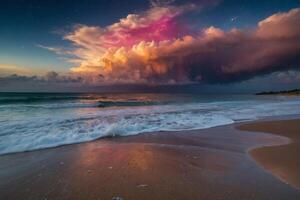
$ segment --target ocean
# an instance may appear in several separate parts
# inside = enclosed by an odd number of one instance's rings
[[[300,98],[289,96],[266,96],[244,95],[203,95],[181,94],[92,94],[82,93],[78,94],[46,93],[0,93],[0,154],[28,151],[75,143],[90,141],[104,137],[123,136],[133,135],[141,133],[159,131],[176,131],[202,129],[244,121],[248,121],[260,119],[267,117],[300,114]]]

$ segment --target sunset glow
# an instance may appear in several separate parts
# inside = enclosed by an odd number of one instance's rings
[[[4,199],[84,200],[268,200],[300,200],[300,132],[300,0],[74,0],[2,0],[0,6],[0,200]]]
[[[113,23],[104,26],[96,25],[75,24],[72,29],[59,34],[60,39],[67,43],[68,47],[43,43],[35,45],[40,50],[58,57],[68,64],[69,68],[63,72],[56,72],[55,82],[60,79],[67,80],[77,80],[72,83],[76,87],[130,84],[151,85],[214,84],[225,84],[251,80],[257,77],[272,76],[279,82],[283,81],[277,73],[284,73],[287,77],[291,72],[298,74],[300,49],[300,8],[294,8],[280,12],[276,12],[255,22],[252,27],[237,27],[233,25],[226,28],[219,27],[215,25],[197,26],[197,20],[191,20],[190,16],[198,14],[219,5],[219,1],[205,2],[190,2],[176,4],[172,1],[152,2],[147,9],[130,13]],[[39,75],[34,80],[46,80],[43,75],[25,72],[24,70],[2,68],[0,64],[0,70],[4,71],[8,76],[1,78],[15,85],[15,82],[11,82],[7,71],[31,79],[28,74]]]

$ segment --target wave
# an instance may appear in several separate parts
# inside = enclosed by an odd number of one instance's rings
[[[75,102],[62,101],[57,103],[53,102],[35,103],[33,104],[34,100],[30,103],[24,103],[26,102],[22,100],[14,101],[19,103],[16,104],[11,101],[10,100],[10,104],[4,104],[3,102],[1,106],[1,99],[0,101],[0,109],[2,108],[6,109],[10,108],[12,109],[23,108],[21,109],[28,108],[34,108],[51,109],[72,108],[99,108],[120,107],[132,107],[145,106],[162,105],[171,104],[170,102],[166,102],[138,101],[87,101],[79,102],[73,101]]]
[[[170,102],[147,101],[98,101],[98,107],[123,107],[140,106],[145,106],[158,105],[168,104],[172,103]]]
[[[41,104],[14,104],[4,105],[0,105],[0,111],[3,109],[12,109],[13,112],[13,110],[36,109],[55,109],[74,108],[97,108],[98,104],[96,103],[79,103],[73,102],[75,103],[53,103],[45,104],[47,103]]]
[[[54,109],[44,110],[23,108],[22,112],[8,107],[3,107],[0,111],[0,154],[4,154],[18,152],[40,149],[68,144],[90,141],[100,138],[106,137],[125,136],[148,132],[161,131],[176,131],[202,129],[234,123],[238,121],[246,121],[258,119],[263,117],[296,114],[300,114],[300,101],[296,100],[292,101],[288,100],[264,101],[257,100],[253,101],[235,101],[200,103],[170,104],[163,105],[163,102],[153,101],[137,101],[136,99],[115,102],[107,101],[101,101],[104,105],[105,109],[101,109],[97,108],[99,102],[94,103],[95,109],[77,109],[79,105],[66,104],[75,108],[62,110]],[[62,106],[58,102],[57,106]]]
[[[146,99],[146,100],[140,97],[138,98],[127,98],[123,96],[112,96],[114,95],[107,96],[96,94],[67,94],[69,95],[61,94],[40,94],[36,93],[28,94],[12,94],[6,95],[0,92],[0,107],[3,106],[3,107],[8,105],[29,107],[38,108],[58,108],[77,107],[75,106],[82,107],[97,107],[101,108],[112,107],[120,107],[143,106],[160,105],[164,104],[173,103],[170,101],[157,101]]]
[[[56,101],[75,100],[86,100],[93,99],[92,97],[88,96],[75,96],[57,95],[53,96],[45,95],[27,95],[25,96],[9,96],[1,97],[0,95],[0,104],[9,104],[22,103],[27,104],[39,102]]]
[[[161,131],[174,131],[200,129],[233,123],[233,120],[220,115],[201,115],[193,114],[190,112],[170,112],[166,113],[138,114],[122,115],[118,116],[114,115],[109,115],[79,118],[60,120],[34,121],[8,125],[2,127],[4,131],[0,135],[1,139],[0,144],[0,154],[4,154],[34,150],[81,142],[91,141],[100,138],[133,135],[146,132]]]

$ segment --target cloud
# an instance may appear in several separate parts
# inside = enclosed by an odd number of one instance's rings
[[[279,72],[276,77],[281,83],[286,84],[300,83],[300,71],[296,71],[290,70],[289,71]]]
[[[38,44],[37,46],[36,44],[37,47],[48,50],[49,51],[51,51],[59,55],[65,55],[63,56],[68,55],[73,55],[73,51],[62,49],[64,48],[55,47],[51,47],[43,45]]]
[[[288,12],[284,13],[278,13],[271,16],[266,19],[261,21],[258,25],[257,36],[261,38],[267,39],[294,38],[299,38],[300,32],[300,25],[299,27],[300,19],[300,13],[299,15],[300,10],[298,7],[297,9],[293,9]]]
[[[104,28],[93,26],[78,25],[72,33],[65,35],[64,39],[71,41],[74,45],[92,50],[102,51],[106,51],[106,49],[113,47],[129,47],[141,41],[159,41],[178,37],[179,35],[183,33],[181,26],[176,19],[182,13],[195,8],[195,4],[189,4],[181,6],[154,7],[144,13],[138,14],[129,14],[126,18],[120,19],[120,21]]]
[[[243,81],[260,75],[269,74],[277,71],[296,70],[300,69],[300,8],[293,9],[288,12],[275,14],[259,22],[257,27],[251,30],[235,29],[224,31],[214,27],[210,27],[199,30],[194,30],[189,26],[181,21],[181,15],[198,7],[192,4],[177,6],[170,6],[169,4],[164,6],[156,5],[144,13],[130,15],[116,23],[106,27],[88,26],[83,25],[76,27],[74,31],[68,34],[64,38],[72,43],[75,49],[67,53],[77,57],[71,61],[77,65],[71,69],[73,73],[90,78],[93,82],[103,84],[126,84],[130,83],[141,84],[166,84],[207,83],[229,83]]]
[[[0,64],[0,77],[6,76],[10,75],[14,73],[28,75],[32,73],[30,69],[23,67],[15,65],[7,64]]]
[[[23,84],[32,85],[36,84],[43,85],[57,85],[80,84],[84,84],[84,80],[79,76],[67,75],[61,75],[56,72],[52,71],[47,73],[43,76],[34,76],[22,75],[14,74],[0,77],[0,86],[15,85],[17,85],[22,86]]]
[[[150,0],[150,3],[152,7],[160,7],[170,5],[174,3],[176,1],[174,0]]]

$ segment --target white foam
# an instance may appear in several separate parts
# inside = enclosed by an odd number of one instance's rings
[[[0,110],[0,154],[32,150],[94,140],[103,137],[108,137],[132,135],[140,133],[156,131],[176,131],[185,130],[202,129],[234,123],[236,121],[257,119],[262,117],[292,114],[300,114],[300,101],[285,101],[232,101],[208,103],[197,103],[170,105],[162,105],[103,109],[95,108],[78,108],[61,110],[59,109],[52,109],[44,111],[39,109],[25,108],[13,110],[13,108]]]

